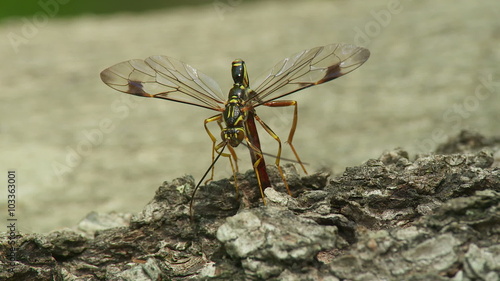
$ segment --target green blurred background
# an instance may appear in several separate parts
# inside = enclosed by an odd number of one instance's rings
[[[191,6],[207,4],[212,5],[217,4],[217,1],[191,0],[174,0],[170,1],[154,0],[145,1],[127,0],[116,0],[108,1],[94,0],[82,1],[60,0],[18,1],[8,0],[0,1],[0,21],[13,17],[32,16],[41,10],[42,6],[50,7],[51,10],[54,3],[58,3],[59,7],[65,6],[59,9],[55,16],[60,17],[65,17],[86,14],[106,14],[120,12],[143,12],[152,10],[165,9],[182,6]],[[241,2],[241,0],[231,0],[224,3]],[[248,0],[244,2],[253,2]]]

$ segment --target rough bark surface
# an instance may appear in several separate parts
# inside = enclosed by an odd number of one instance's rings
[[[190,219],[189,202],[195,183],[191,175],[176,179],[159,187],[152,201],[138,214],[106,214],[90,213],[76,228],[44,234],[18,234],[14,263],[9,260],[10,246],[4,233],[0,245],[0,280],[304,280],[500,280],[500,187],[500,138],[487,139],[478,134],[463,132],[455,138],[440,146],[435,154],[418,155],[412,160],[402,148],[390,151],[359,166],[347,168],[343,174],[334,176],[322,172],[300,178],[292,165],[283,167],[295,197],[288,196],[274,168],[269,169],[276,188],[266,188],[267,206],[261,204],[254,172],[239,175],[240,193],[237,197],[230,180],[215,181],[199,189],[194,202],[194,219]]]

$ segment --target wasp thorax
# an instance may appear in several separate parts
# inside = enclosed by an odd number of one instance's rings
[[[233,147],[237,147],[243,140],[245,136],[245,133],[243,128],[237,127],[239,128],[227,128],[222,130],[221,133],[221,138],[228,143]]]
[[[231,103],[240,103],[240,104],[245,100],[247,99],[247,89],[243,86],[236,84],[230,89],[228,96],[228,104]]]
[[[226,125],[226,126],[230,127],[243,126],[243,122],[246,121],[246,114],[243,109],[244,105],[244,101],[247,95],[245,89],[235,85],[230,91],[227,104],[226,103],[225,109],[223,113],[223,119]]]

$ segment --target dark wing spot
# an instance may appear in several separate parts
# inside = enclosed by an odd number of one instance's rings
[[[326,71],[326,73],[324,77],[315,83],[316,84],[320,84],[334,79],[339,77],[343,75],[342,70],[339,63],[328,67]]]
[[[142,83],[138,81],[129,81],[128,83],[129,89],[128,87],[127,93],[128,93],[140,96],[147,96],[149,97],[152,96],[144,91]]]

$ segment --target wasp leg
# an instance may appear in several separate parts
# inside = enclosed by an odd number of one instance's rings
[[[219,127],[223,130],[222,123],[222,114],[217,115],[213,116],[204,120],[204,126],[207,133],[212,141],[212,163],[215,159],[215,153],[220,154],[224,157],[228,157],[231,167],[235,184],[235,188],[238,196],[238,187],[237,178],[238,166],[237,161],[238,159],[235,151],[231,146],[227,146],[230,152],[231,153],[223,153],[218,151],[227,144],[223,141],[216,145],[217,140],[210,130],[208,129],[207,125],[208,123],[216,121]],[[212,181],[214,177],[214,171],[215,167],[212,167],[211,176],[205,183]]]
[[[281,178],[289,194],[292,195],[288,184],[280,165],[281,154],[282,148],[282,144],[280,139],[277,134],[274,133],[271,128],[256,115],[255,114],[255,118],[261,125],[269,135],[275,139],[278,143],[278,152],[277,152],[275,164],[278,169]],[[261,157],[263,157],[262,154]]]
[[[206,131],[212,142],[212,162],[214,162],[215,158],[215,153],[225,144],[222,142],[217,145],[216,144],[217,140],[215,136],[210,131],[207,126],[208,123],[216,121],[221,127],[220,123],[222,122],[222,116],[223,115],[220,114],[213,116],[204,120],[204,127]],[[212,167],[211,176],[205,183],[212,181],[214,177],[214,167]],[[222,153],[222,156],[227,157],[231,155],[226,153]]]
[[[239,198],[239,194],[237,177],[238,169],[237,160],[237,156],[235,151],[234,148],[229,145],[227,145],[228,148],[230,152],[228,155],[231,166],[232,171],[234,180],[234,186],[236,191],[236,195],[238,199]],[[234,166],[233,163],[233,158],[234,160]]]
[[[298,162],[301,166],[305,174],[308,174],[303,163],[300,158],[293,144],[292,143],[296,128],[298,119],[298,109],[297,102],[293,100],[283,100],[279,101],[273,101],[265,103],[263,104],[266,106],[273,107],[277,107],[294,106],[294,111],[292,124],[287,141],[285,142],[290,145],[291,149],[295,156]]]

